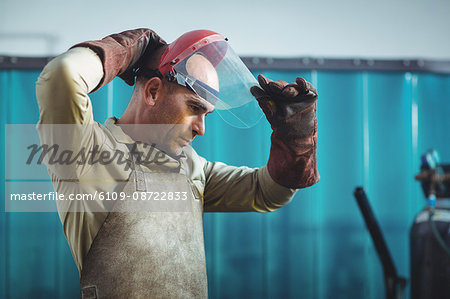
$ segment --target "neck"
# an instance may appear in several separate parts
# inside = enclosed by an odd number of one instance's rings
[[[144,122],[145,115],[141,112],[146,111],[141,107],[137,97],[134,92],[133,95],[128,106],[123,114],[120,119],[117,120],[116,125],[120,126],[122,130],[134,140],[147,143],[149,142],[144,126],[148,123],[148,119]]]
[[[126,109],[120,119],[117,120],[116,124],[119,125],[125,125],[137,124],[141,123],[140,118],[138,113],[139,107],[139,102],[136,93],[134,92],[130,101]]]

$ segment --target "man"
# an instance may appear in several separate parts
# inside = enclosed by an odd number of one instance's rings
[[[164,298],[207,297],[206,275],[202,223],[202,211],[273,211],[288,203],[297,189],[311,186],[319,180],[316,162],[316,147],[317,133],[316,108],[317,92],[309,83],[298,77],[294,84],[258,77],[260,87],[248,85],[252,77],[221,35],[205,30],[188,32],[169,45],[150,29],[136,29],[109,36],[101,40],[81,43],[51,61],[44,69],[37,83],[37,96],[40,109],[39,131],[42,144],[56,144],[75,152],[80,159],[87,151],[92,159],[70,163],[46,163],[56,191],[67,195],[74,194],[94,195],[95,201],[58,202],[58,210],[69,245],[81,276],[82,298]],[[258,169],[230,166],[200,158],[188,144],[197,136],[205,133],[205,116],[218,108],[226,112],[253,104],[243,99],[250,88],[273,128],[271,151],[268,164]],[[93,120],[92,107],[88,94],[107,84],[118,75],[132,86],[137,78],[131,101],[120,119],[109,118],[103,126]],[[97,163],[118,153],[126,157],[126,164],[112,158],[106,163]],[[245,114],[231,113],[241,123],[246,124]],[[120,200],[107,201],[105,197]]]

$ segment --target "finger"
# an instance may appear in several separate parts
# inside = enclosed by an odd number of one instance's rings
[[[256,99],[258,102],[258,104],[268,119],[271,119],[275,111],[275,104],[267,93],[259,87],[257,86],[253,86],[250,90],[252,94]]]
[[[281,80],[278,80],[276,81],[269,82],[269,87],[271,92],[277,94],[281,94],[282,91],[285,86],[289,84],[285,81]]]
[[[268,85],[270,81],[271,83],[272,81],[272,80],[267,78],[264,76],[260,74],[258,77],[258,82],[262,89],[266,91],[268,91],[270,90]]]
[[[251,94],[257,99],[268,96],[264,90],[257,86],[254,86],[250,88],[250,90]]]
[[[310,93],[311,91],[314,95],[315,96],[317,97],[318,95],[317,91],[313,85],[307,81],[306,80],[307,87]]]
[[[298,96],[299,95],[298,86],[296,83],[292,83],[287,85],[282,89],[281,95],[285,98],[294,98]]]
[[[300,77],[297,77],[296,79],[297,89],[300,95],[301,94],[307,94],[309,90],[308,87],[309,87],[308,84],[310,82],[308,82],[304,79]],[[312,86],[313,85],[309,84],[310,85]]]

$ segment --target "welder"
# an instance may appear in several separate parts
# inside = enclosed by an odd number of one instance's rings
[[[317,90],[301,77],[292,83],[271,80],[261,75],[255,79],[221,34],[207,30],[198,30],[185,33],[169,45],[150,29],[135,29],[108,36],[102,39],[78,44],[49,62],[37,81],[37,97],[40,110],[39,131],[42,144],[59,144],[75,152],[99,147],[99,153],[120,151],[126,154],[131,167],[118,163],[95,163],[47,164],[55,190],[64,194],[117,192],[142,196],[179,196],[179,200],[155,200],[150,208],[139,206],[139,210],[132,210],[130,201],[58,202],[58,210],[65,234],[81,277],[82,298],[207,298],[207,286],[202,219],[203,212],[273,211],[287,204],[298,189],[309,187],[319,180],[316,159],[317,125],[316,114]],[[227,122],[249,127],[255,123],[255,104],[261,108],[272,128],[270,156],[266,165],[260,168],[237,167],[209,161],[198,155],[189,144],[194,138],[205,133],[205,117],[216,110]],[[112,81],[117,75],[134,88],[128,107],[120,118],[110,117],[103,126],[93,119],[92,104],[88,95]],[[166,203],[178,205],[167,208]],[[157,159],[165,163],[153,163]]]

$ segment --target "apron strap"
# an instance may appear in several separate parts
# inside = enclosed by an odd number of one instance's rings
[[[127,148],[129,149],[129,153],[131,158],[132,166],[135,172],[136,191],[142,192],[146,192],[147,190],[146,186],[144,173],[141,167],[137,158],[135,157],[139,154],[136,153],[137,144],[135,143],[133,144],[126,144]]]

